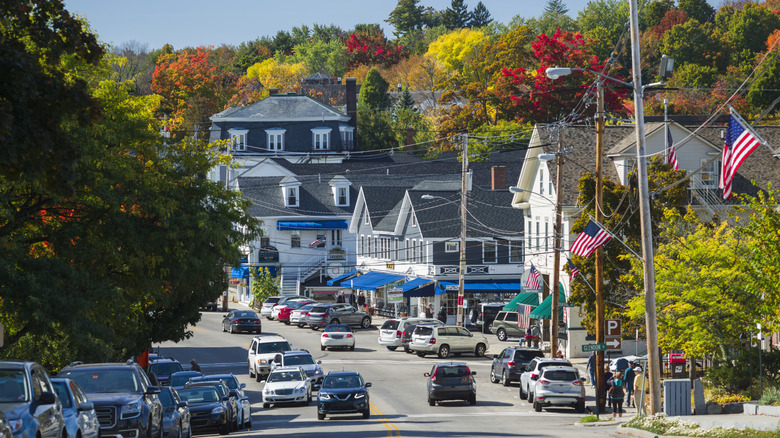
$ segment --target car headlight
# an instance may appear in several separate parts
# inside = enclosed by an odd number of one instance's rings
[[[132,418],[140,415],[142,408],[142,404],[140,400],[122,406],[121,411],[121,419]]]
[[[211,414],[221,414],[225,412],[225,410],[223,406],[217,406],[211,410]]]
[[[314,374],[317,375],[324,373],[322,372],[324,371],[320,368],[316,368],[318,369],[315,369]]]
[[[163,419],[166,420],[171,421],[175,420],[175,413],[174,411],[170,411],[170,412],[165,413]]]
[[[364,393],[356,393],[354,396],[355,399],[358,399],[363,398],[367,395]]]
[[[12,433],[16,433],[18,431],[22,428],[24,423],[23,419],[19,418],[20,419],[14,419],[9,421],[9,425],[12,432]]]
[[[331,396],[329,394],[325,393],[321,393],[317,395],[320,400],[330,400],[331,398]]]
[[[265,365],[269,362],[267,360],[263,359],[258,359],[257,362],[259,365]]]
[[[264,388],[263,393],[264,394],[270,394],[268,395],[274,394],[274,391],[272,389],[268,388]]]
[[[298,387],[293,391],[296,393],[301,393],[305,392],[305,387]]]

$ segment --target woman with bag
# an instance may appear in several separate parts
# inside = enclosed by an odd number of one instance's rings
[[[625,391],[624,389],[625,383],[623,379],[623,372],[620,371],[615,373],[614,377],[611,382],[607,395],[609,396],[613,419],[617,415],[622,418],[623,410],[623,403],[625,395]]]

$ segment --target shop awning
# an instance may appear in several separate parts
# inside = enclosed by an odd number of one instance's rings
[[[359,270],[354,270],[350,272],[337,277],[327,281],[327,285],[332,286],[338,286],[341,281],[349,279],[359,275]]]
[[[368,272],[362,275],[340,282],[339,286],[355,289],[366,290],[370,290],[374,291],[378,288],[392,282],[404,279],[404,276],[399,275],[375,272]]]
[[[525,304],[535,306],[539,305],[539,297],[538,293],[519,293],[516,297],[511,300],[502,310],[507,311],[517,311],[518,309],[517,304]]]
[[[464,284],[464,292],[469,293],[503,293],[518,292],[522,290],[520,278],[515,280],[466,280]],[[449,291],[457,291],[459,286],[458,281],[439,281],[439,289],[443,290],[440,293],[437,289],[437,295]]]
[[[242,267],[238,267],[232,268],[231,275],[232,278],[245,278],[243,279],[249,278],[249,267],[247,266],[240,266]]]
[[[530,313],[530,318],[535,319],[551,319],[552,297],[553,299],[552,293],[546,297],[539,306]],[[559,291],[559,305],[558,309],[559,313],[559,320],[561,320],[563,313],[563,308],[566,302],[565,294],[561,288]]]
[[[348,229],[348,224],[346,220],[322,220],[318,221],[277,221],[277,230],[320,230],[343,229]]]
[[[415,297],[432,297],[435,293],[435,283],[433,280],[418,278],[416,278],[403,284],[401,288],[403,292],[404,298]]]

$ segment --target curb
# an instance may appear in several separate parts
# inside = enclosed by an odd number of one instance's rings
[[[632,436],[640,438],[664,438],[667,436],[660,435],[647,431],[639,429],[628,427],[617,428],[617,434],[621,435]]]

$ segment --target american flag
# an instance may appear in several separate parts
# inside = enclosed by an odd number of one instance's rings
[[[611,237],[608,232],[603,229],[591,220],[586,226],[582,233],[580,234],[571,246],[570,251],[575,254],[584,257],[588,257],[599,247],[603,245],[611,239]]]
[[[679,170],[679,164],[676,156],[674,144],[673,139],[671,135],[671,131],[668,124],[666,128],[667,133],[668,147],[669,145],[667,159],[667,163],[672,163],[675,170]]]
[[[526,329],[530,328],[530,315],[532,307],[531,305],[522,304],[518,304],[518,327]]]
[[[324,245],[326,241],[326,237],[324,236],[318,237],[315,241],[311,242],[309,246],[313,248],[314,247],[319,247],[324,246]]]
[[[732,114],[729,121],[723,153],[721,175],[719,187],[723,190],[723,198],[728,200],[731,196],[733,178],[740,166],[747,157],[761,142],[755,135],[742,124],[739,117]]]
[[[526,282],[526,286],[537,291],[539,287],[539,273],[537,269],[531,263],[531,268]]]
[[[579,269],[575,266],[571,260],[569,258],[568,262],[568,266],[570,271],[570,283],[571,283],[574,277],[580,273]]]

